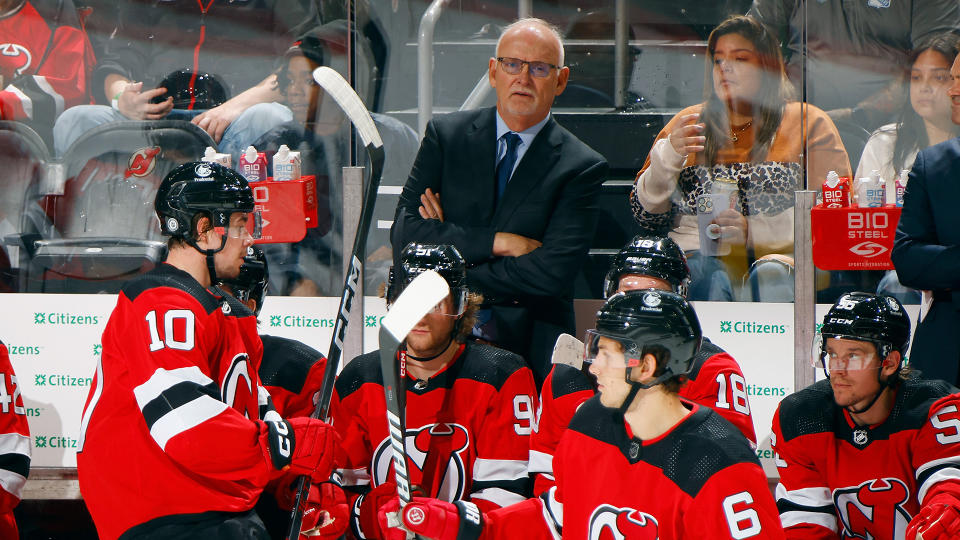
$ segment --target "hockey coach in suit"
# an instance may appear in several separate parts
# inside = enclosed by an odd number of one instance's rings
[[[495,57],[489,60],[489,80],[497,95],[496,107],[437,116],[429,123],[413,167],[399,201],[392,232],[393,248],[396,254],[412,241],[455,245],[467,261],[469,288],[482,293],[486,301],[473,334],[524,356],[532,368],[539,385],[549,371],[550,355],[558,334],[575,332],[572,286],[593,238],[598,216],[597,198],[608,167],[604,158],[551,119],[550,111],[554,98],[565,90],[570,68],[563,66],[563,43],[556,29],[540,19],[521,19],[507,27],[499,39]]]

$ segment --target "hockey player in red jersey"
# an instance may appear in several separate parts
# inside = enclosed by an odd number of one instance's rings
[[[314,412],[316,394],[320,391],[327,359],[317,350],[296,340],[268,335],[259,335],[263,352],[258,371],[262,386],[269,392],[271,404],[282,418],[309,416]],[[331,538],[338,538],[346,531],[349,521],[349,508],[342,489],[330,482],[311,484],[301,526],[301,540]],[[220,287],[239,301],[257,317],[262,309],[269,279],[268,263],[263,250],[255,245],[249,248],[236,278],[221,278]],[[297,480],[295,475],[287,474],[270,482],[256,506],[257,512],[273,538],[285,538],[296,492]]]
[[[585,360],[598,381],[598,394],[580,406],[558,445],[554,461],[556,485],[539,497],[487,513],[464,501],[453,504],[429,498],[415,498],[401,511],[404,525],[414,533],[440,540],[465,540],[511,538],[540,539],[631,539],[688,540],[715,539],[784,539],[780,520],[763,471],[751,447],[739,431],[710,408],[680,398],[677,393],[697,354],[702,335],[695,312],[682,296],[669,292],[651,289],[619,293],[609,298],[598,314],[596,329],[587,332]],[[379,514],[383,523],[399,504],[395,498]],[[403,538],[401,529],[391,529],[394,538]]]
[[[828,378],[783,399],[773,419],[772,445],[780,477],[776,494],[787,538],[818,539],[870,538],[877,540],[943,540],[960,538],[960,399],[955,388],[945,382],[918,378],[901,368],[909,341],[909,317],[895,298],[855,292],[843,295],[824,317],[821,333],[814,347],[816,365],[827,370]]]
[[[29,472],[31,457],[31,451],[29,427],[18,381],[10,362],[7,347],[0,341],[0,539],[15,539],[19,537],[18,530],[14,517],[13,510],[20,501],[22,490]]]
[[[245,179],[236,172],[213,163],[194,162],[181,165],[169,173],[159,187],[155,204],[163,234],[171,236],[167,262],[128,283],[122,290],[102,336],[102,355],[83,413],[77,463],[81,491],[101,539],[265,539],[269,536],[252,509],[266,483],[286,471],[309,475],[319,482],[330,477],[340,452],[333,429],[319,420],[296,418],[285,420],[267,407],[261,419],[261,408],[267,397],[256,374],[259,360],[248,349],[253,341],[239,322],[250,313],[211,287],[219,278],[236,276],[252,239],[247,223],[254,208],[253,194]]]
[[[435,270],[448,281],[451,293],[432,313],[425,316],[409,334],[398,359],[406,369],[406,431],[407,469],[415,491],[447,501],[468,500],[487,510],[521,501],[529,494],[527,464],[529,437],[535,421],[536,392],[532,373],[520,356],[505,350],[464,340],[471,330],[479,298],[467,291],[465,262],[454,246],[409,244],[402,252],[386,297],[392,301],[410,281],[425,270]],[[376,512],[385,501],[396,496],[384,390],[378,351],[359,356],[346,365],[337,379],[331,413],[348,457],[348,467],[343,471],[344,487],[362,494],[353,501],[353,533],[368,538],[382,538]]]
[[[0,96],[0,119],[7,120],[29,121],[42,135],[49,136],[55,120],[66,108],[89,101],[87,85],[95,60],[92,48],[80,25],[73,1],[33,0],[0,0]]]
[[[553,484],[552,457],[562,434],[579,405],[595,394],[595,383],[585,372],[563,364],[553,366],[541,389],[540,417],[535,432],[531,435],[530,471],[534,476],[534,494],[538,495],[548,490]],[[730,354],[704,337],[702,345],[687,376],[687,383],[678,391],[681,397],[710,407],[736,426],[753,444],[757,443],[743,374],[738,363]],[[671,238],[638,236],[620,250],[614,258],[603,285],[606,298],[623,291],[652,288],[684,294],[689,280],[689,272],[685,256],[677,244]]]

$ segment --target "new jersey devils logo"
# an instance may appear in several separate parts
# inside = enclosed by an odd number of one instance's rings
[[[242,413],[248,418],[254,419],[259,417],[257,408],[258,404],[256,389],[249,373],[248,355],[244,353],[235,356],[223,379],[222,387],[222,401]]]
[[[412,482],[431,489],[425,496],[447,500],[455,500],[464,498],[466,489],[466,475],[465,456],[461,454],[469,447],[470,439],[469,433],[463,425],[450,423],[434,423],[414,429],[407,429],[405,433],[405,442],[410,478],[420,480]],[[375,486],[393,480],[390,468],[392,461],[392,453],[389,438],[385,438],[378,446],[373,456],[372,468]]]
[[[843,526],[842,538],[856,538],[866,540],[877,538],[903,538],[911,516],[902,506],[910,496],[909,489],[904,482],[896,478],[884,478],[867,481],[859,485],[835,490],[833,495],[834,503]]]
[[[152,172],[156,164],[156,156],[162,151],[159,146],[142,148],[133,153],[128,161],[127,169],[124,174],[125,179],[131,176],[140,177],[146,176]]]
[[[19,44],[11,43],[4,43],[0,45],[0,55],[5,56],[4,63],[8,63],[13,66],[15,76],[22,75],[30,66],[32,62],[32,56],[29,50],[25,47]]]
[[[593,512],[589,521],[589,540],[657,540],[659,536],[658,522],[654,517],[646,513],[630,508],[619,508],[606,504],[597,507]]]

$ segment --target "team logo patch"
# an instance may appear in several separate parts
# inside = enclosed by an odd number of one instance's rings
[[[405,520],[409,523],[414,525],[418,525],[424,522],[426,517],[424,512],[422,508],[416,507],[412,507],[406,512]]]
[[[456,423],[437,423],[424,425],[418,428],[408,428],[405,433],[405,445],[407,452],[410,478],[420,478],[425,490],[429,486],[429,492],[425,496],[447,500],[460,500],[466,496],[466,480],[468,472],[465,453],[470,444],[470,434],[464,426]],[[373,485],[378,485],[393,480],[391,466],[393,455],[390,438],[386,437],[377,447],[372,460]]]
[[[230,314],[232,310],[229,304],[225,302],[224,302],[221,309],[224,314]]]
[[[859,485],[835,490],[833,494],[834,503],[842,525],[841,538],[904,538],[911,516],[903,506],[911,495],[907,486],[902,480],[895,478],[871,479]]]
[[[29,50],[22,45],[13,43],[4,43],[0,45],[0,55],[4,56],[13,60],[5,60],[4,63],[13,63],[16,76],[19,76],[29,69],[32,63],[32,56]]]
[[[885,299],[890,309],[895,312],[899,312],[900,311],[900,307],[898,303],[894,298],[890,297],[885,297]]]
[[[195,173],[197,177],[201,178],[205,178],[209,177],[212,173],[212,169],[209,164],[205,163],[200,163],[195,168]]]
[[[648,292],[644,294],[642,301],[643,301],[644,305],[652,308],[660,305],[661,301],[660,295],[654,292]]]
[[[652,515],[630,508],[619,508],[606,504],[597,507],[593,512],[589,520],[588,540],[657,540],[659,536],[658,522]]]
[[[133,153],[128,161],[127,169],[124,174],[124,178],[129,178],[130,176],[139,177],[143,177],[148,175],[154,170],[156,163],[156,158],[162,149],[159,146],[141,148]]]

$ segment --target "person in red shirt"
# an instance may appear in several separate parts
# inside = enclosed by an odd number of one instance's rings
[[[902,305],[895,298],[860,292],[844,294],[826,313],[814,350],[816,366],[826,370],[828,377],[783,399],[774,416],[771,443],[780,478],[776,494],[785,531],[789,539],[832,539],[847,538],[948,540],[960,537],[960,399],[956,388],[944,381],[921,379],[904,366],[910,334],[910,321]]]
[[[102,336],[102,354],[82,415],[77,464],[80,488],[101,539],[268,539],[267,531],[252,509],[268,481],[287,473],[310,475],[315,482],[329,479],[341,452],[334,430],[323,421],[306,418],[284,419],[271,408],[257,373],[260,356],[258,336],[250,334],[251,312],[213,286],[221,278],[237,277],[245,253],[259,232],[249,233],[247,223],[254,210],[253,193],[243,176],[215,163],[195,162],[181,165],[167,175],[158,189],[155,206],[163,234],[170,236],[167,262],[125,284]]]
[[[756,454],[741,433],[712,409],[681,398],[677,393],[699,350],[702,334],[695,312],[686,299],[672,292],[649,289],[614,294],[597,313],[596,328],[587,332],[585,359],[598,382],[598,393],[579,408],[561,438],[554,461],[557,484],[541,496],[504,508],[486,512],[467,501],[450,502],[416,497],[401,510],[403,524],[414,533],[440,540],[469,540],[503,538],[521,538],[537,540],[622,538],[659,540],[744,539],[769,540],[785,538],[777,508]],[[400,502],[394,498],[379,514],[385,526],[390,512],[396,512]],[[405,531],[393,527],[390,539],[401,539]]]
[[[587,373],[564,364],[555,364],[541,388],[541,400],[537,428],[531,436],[530,471],[534,476],[534,493],[540,495],[553,485],[553,472],[552,459],[561,436],[579,406],[596,392],[594,381]],[[736,427],[753,445],[757,442],[742,370],[736,360],[727,352],[704,337],[702,345],[687,376],[687,383],[678,391],[681,397],[712,408]],[[620,291],[651,288],[685,294],[689,280],[689,272],[684,253],[672,239],[654,236],[648,237],[638,236],[620,250],[614,258],[605,280],[604,291],[607,298]]]
[[[425,270],[436,270],[449,283],[451,294],[413,328],[399,354],[398,361],[406,368],[405,429],[408,474],[415,491],[447,501],[467,500],[484,509],[494,509],[524,500],[529,495],[527,463],[530,436],[535,420],[536,390],[532,373],[520,356],[506,350],[467,340],[480,298],[467,290],[466,264],[454,246],[410,243],[402,252],[386,297],[391,303],[409,282]],[[349,361],[338,376],[331,408],[334,422],[349,458],[342,472],[344,488],[353,492],[353,533],[359,538],[382,538],[384,534],[376,519],[378,508],[398,494],[394,478],[383,378],[377,350]]]
[[[12,511],[19,503],[29,470],[31,459],[30,433],[22,397],[17,379],[10,361],[7,347],[0,341],[0,538],[14,539],[19,537],[17,525]]]

